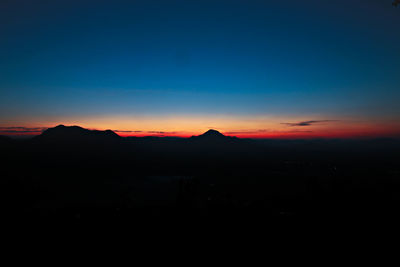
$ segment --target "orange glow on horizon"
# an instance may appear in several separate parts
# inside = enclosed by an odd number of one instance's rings
[[[216,115],[214,116],[153,116],[131,117],[127,116],[113,117],[88,117],[79,119],[57,118],[43,118],[43,120],[24,120],[31,122],[24,124],[23,119],[0,123],[0,134],[4,135],[25,136],[31,136],[40,134],[42,129],[54,127],[60,124],[68,126],[75,125],[94,130],[104,130],[109,129],[124,137],[132,136],[141,137],[147,136],[172,137],[181,137],[185,138],[201,134],[210,129],[215,129],[228,136],[235,136],[241,138],[298,139],[321,138],[333,138],[400,137],[400,122],[394,119],[390,120],[364,120],[357,118],[349,118],[342,120],[335,118],[331,119],[314,115],[304,116],[238,116]],[[18,121],[22,122],[16,125]]]

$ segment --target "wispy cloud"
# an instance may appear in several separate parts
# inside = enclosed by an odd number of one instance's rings
[[[134,130],[113,130],[114,132],[119,133],[132,133],[149,134],[153,135],[155,134],[159,135],[170,134],[176,134],[179,132],[173,131],[169,131],[171,132],[165,131],[152,131]]]
[[[141,133],[144,131],[140,131],[136,130],[134,131],[130,130],[111,130],[115,132],[128,133]]]
[[[158,131],[149,131],[146,133],[157,134],[175,134],[178,132],[172,132]]]
[[[270,132],[270,130],[264,129],[261,129],[257,130],[239,131],[241,130],[237,131],[222,132],[225,134],[231,135],[236,134],[240,135],[241,134],[257,134],[261,133]]]
[[[280,130],[275,130],[262,129],[258,130],[254,130],[244,131],[246,130],[240,131],[235,131],[223,132],[224,134],[231,135],[259,135],[268,134],[266,135],[275,134],[283,134],[302,133],[311,133],[314,131],[308,130],[288,130],[284,131]]]
[[[12,127],[0,127],[0,133],[12,134],[16,134],[21,133],[21,134],[26,133],[40,133],[48,128],[46,127],[26,127],[14,126]]]
[[[309,121],[305,121],[293,123],[280,123],[282,124],[293,127],[298,126],[311,126],[315,124],[317,124],[329,122],[335,122],[339,120],[311,120]]]

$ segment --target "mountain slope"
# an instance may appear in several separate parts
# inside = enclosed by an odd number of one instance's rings
[[[122,138],[114,132],[110,130],[103,131],[95,130],[90,130],[77,126],[69,126],[59,125],[55,127],[47,129],[40,135],[36,137],[37,140],[46,141],[105,141],[118,140]]]
[[[234,137],[226,136],[216,130],[211,129],[206,132],[198,136],[193,136],[189,139],[196,141],[213,142],[223,142],[230,141],[239,140],[238,138]]]

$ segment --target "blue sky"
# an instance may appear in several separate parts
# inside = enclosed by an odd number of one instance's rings
[[[392,6],[390,0],[288,1],[59,1],[16,1],[0,2],[0,124],[19,126],[39,124],[74,121],[93,127],[99,126],[78,118],[113,117],[120,121],[122,117],[175,116],[182,117],[223,115],[229,117],[277,116],[287,120],[325,119],[379,121],[399,119],[400,81],[400,35],[398,29],[400,22],[400,9]]]

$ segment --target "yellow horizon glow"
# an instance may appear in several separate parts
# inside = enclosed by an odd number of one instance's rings
[[[12,121],[0,123],[0,126],[49,127],[54,127],[60,124],[68,126],[75,125],[90,129],[104,130],[108,129],[116,131],[139,131],[143,133],[159,132],[163,132],[170,135],[183,136],[188,136],[201,134],[210,129],[215,129],[223,133],[228,133],[229,135],[266,136],[305,136],[316,137],[321,136],[374,135],[387,134],[391,132],[396,133],[400,133],[400,122],[392,120],[385,121],[377,120],[364,121],[357,118],[347,118],[346,120],[335,118],[327,118],[327,116],[287,116],[265,115],[245,116],[223,115],[196,115],[184,116],[180,115],[148,116],[135,116],[121,115],[119,116],[88,116],[76,118],[61,117],[34,118],[30,119],[24,118],[13,119]],[[333,120],[329,122],[322,122],[307,126],[289,126],[282,123],[293,123],[311,120],[319,121]],[[140,135],[133,132],[130,134],[121,132],[121,135]]]

